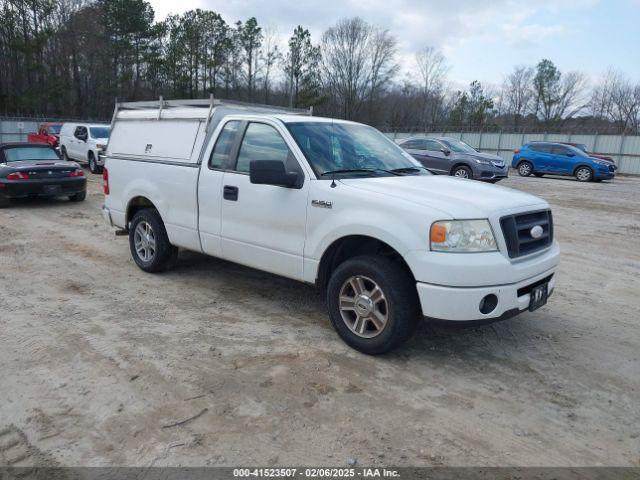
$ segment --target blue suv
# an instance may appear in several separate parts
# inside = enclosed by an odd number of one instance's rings
[[[533,175],[540,177],[544,174],[575,176],[577,180],[582,182],[597,181],[615,178],[615,163],[599,158],[593,157],[578,148],[566,144],[547,142],[531,142],[514,151],[512,167],[517,169],[521,176]]]

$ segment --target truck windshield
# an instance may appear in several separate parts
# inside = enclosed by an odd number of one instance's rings
[[[287,127],[312,167],[318,178],[332,178],[328,174],[343,177],[411,175],[431,175],[416,160],[381,133],[373,128],[359,124],[319,122],[287,122]]]
[[[96,139],[109,138],[110,129],[107,127],[90,127],[89,129],[91,137],[92,138]]]
[[[59,160],[57,153],[53,149],[45,147],[38,147],[26,146],[24,147],[14,147],[5,149],[4,154],[7,162],[38,160]]]
[[[51,134],[59,134],[61,129],[61,125],[49,125],[47,128],[48,132]]]

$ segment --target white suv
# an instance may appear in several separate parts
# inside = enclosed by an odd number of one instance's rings
[[[554,287],[559,254],[549,205],[543,199],[518,191],[458,178],[435,176],[376,129],[357,123],[260,108],[228,106],[212,100],[211,104],[192,101],[118,105],[106,157],[103,214],[108,223],[128,233],[132,258],[141,269],[155,273],[168,267],[177,257],[178,248],[193,250],[319,286],[325,292],[330,318],[339,335],[353,348],[369,354],[383,353],[409,339],[421,317],[453,321],[495,321],[543,306]]]
[[[105,124],[66,123],[61,127],[60,138],[60,149],[61,153],[66,160],[70,159],[88,164],[89,168],[92,173],[100,173],[104,162],[100,157],[104,153],[109,138],[110,126]]]

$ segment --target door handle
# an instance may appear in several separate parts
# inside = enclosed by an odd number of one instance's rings
[[[227,200],[233,201],[237,201],[238,199],[239,190],[238,187],[234,186],[225,185],[223,189],[223,198]]]

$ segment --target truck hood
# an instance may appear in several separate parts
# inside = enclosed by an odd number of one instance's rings
[[[548,203],[538,197],[512,189],[495,185],[482,183],[478,181],[462,179],[446,176],[406,176],[354,179],[344,179],[340,182],[349,187],[399,199],[426,207],[439,210],[453,218],[486,218],[498,212],[524,210],[528,207],[548,208]]]

